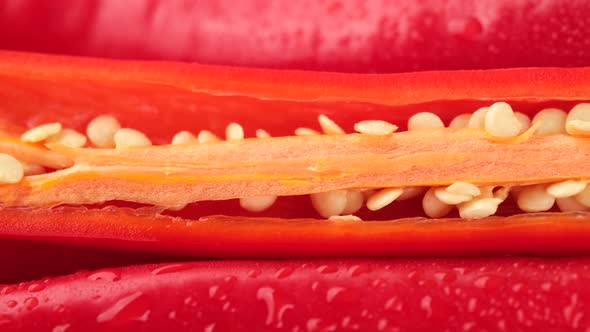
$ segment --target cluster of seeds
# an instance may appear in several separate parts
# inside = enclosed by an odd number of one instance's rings
[[[462,218],[475,219],[488,217],[496,213],[499,207],[511,194],[521,211],[536,212],[548,211],[556,204],[563,211],[590,211],[590,181],[573,179],[556,183],[510,187],[488,186],[480,187],[467,182],[457,182],[445,187],[430,187],[380,188],[339,190],[310,194],[311,203],[320,216],[333,220],[361,220],[354,214],[364,207],[371,211],[377,211],[395,202],[415,198],[422,195],[422,207],[426,215],[433,218],[445,217],[455,208]],[[471,114],[460,114],[449,123],[449,128],[469,128],[483,130],[492,137],[503,139],[516,137],[527,131],[533,131],[538,135],[567,134],[577,136],[590,136],[590,103],[577,104],[569,113],[553,108],[541,110],[531,119],[525,114],[514,111],[508,103],[498,102],[490,106],[481,108]],[[71,129],[64,129],[60,123],[49,123],[30,129],[21,136],[21,141],[35,143],[41,142],[62,144],[71,147],[120,148],[143,147],[152,145],[150,139],[140,131],[123,127],[115,117],[104,115],[94,119],[88,124],[85,135]],[[18,183],[25,176],[45,173],[45,169],[41,166],[22,162],[10,155],[0,153],[0,183]],[[399,127],[384,120],[366,120],[354,124],[354,131],[368,135],[392,135]],[[325,115],[319,115],[318,122],[321,132],[310,128],[296,128],[295,136],[323,135],[343,135],[347,133],[337,123]],[[445,128],[444,123],[435,113],[424,112],[413,115],[406,123],[409,131]],[[182,131],[174,135],[171,144],[198,144],[218,142],[223,140],[210,131],[202,130],[196,135],[188,131]],[[276,196],[241,197],[240,204],[246,211],[259,212],[269,209],[278,200]],[[244,139],[244,128],[236,123],[230,123],[225,129],[225,140],[238,141]],[[270,134],[262,129],[257,129],[256,138],[271,138]]]

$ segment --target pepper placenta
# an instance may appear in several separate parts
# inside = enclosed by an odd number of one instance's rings
[[[385,0],[351,1],[341,0],[322,1],[306,0],[282,2],[270,2],[263,0],[243,0],[238,3],[231,0],[169,1],[158,0],[126,2],[115,0],[64,0],[57,6],[34,0],[4,0],[0,6],[0,48],[67,54],[122,58],[184,60],[208,63],[321,70],[368,72],[393,72],[416,70],[464,69],[543,66],[590,66],[586,37],[590,32],[589,28],[580,17],[590,9],[588,2],[583,0],[554,0],[550,1],[520,0],[441,1]],[[125,26],[125,34],[120,33],[120,26]]]

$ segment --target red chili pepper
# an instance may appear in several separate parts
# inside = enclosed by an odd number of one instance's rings
[[[159,0],[124,2],[116,0],[61,1],[59,6],[35,0],[4,0],[0,6],[0,48],[68,54],[125,58],[185,60],[208,63],[303,69],[365,72],[393,72],[413,70],[425,70],[543,66],[590,66],[586,37],[590,32],[590,28],[580,19],[590,8],[588,1],[484,0],[475,2],[460,0],[393,1],[375,0],[356,2],[338,0],[327,2],[304,0],[277,3],[260,0],[163,1]]]
[[[182,263],[140,266],[86,272],[0,288],[0,327],[4,331],[160,331],[164,330],[193,331],[408,331],[440,330],[491,331],[582,331],[590,326],[588,285],[590,258],[563,258],[549,259],[527,258],[497,258],[490,259],[364,260],[292,261],[241,261]]]
[[[282,135],[314,120],[320,112],[329,112],[347,128],[362,118],[405,119],[417,109],[427,110],[444,107],[443,118],[448,118],[496,100],[504,100],[535,110],[544,105],[573,105],[590,95],[590,72],[587,68],[569,69],[527,69],[444,73],[438,72],[386,75],[362,75],[275,71],[177,64],[126,62],[4,53],[0,57],[0,79],[8,88],[0,92],[3,102],[20,112],[5,112],[3,118],[13,124],[23,126],[55,121],[81,130],[91,117],[107,112],[118,116],[124,125],[141,129],[157,142],[167,141],[172,134],[183,129],[204,129],[205,123],[216,130],[235,120],[245,123],[250,131],[262,127]],[[402,223],[373,223],[341,222],[337,228],[301,213],[310,209],[281,209],[269,217],[289,218],[294,220],[268,219],[255,216],[222,218],[208,216],[215,214],[235,214],[237,205],[212,205],[211,209],[201,205],[185,211],[180,220],[160,215],[153,210],[93,209],[66,208],[49,210],[0,209],[0,237],[16,239],[24,238],[95,247],[137,250],[211,257],[300,257],[346,255],[433,255],[530,253],[543,254],[588,253],[590,230],[583,219],[567,214],[499,218],[470,223],[450,219],[428,222],[412,220]],[[571,159],[548,170],[584,175],[584,155],[572,150],[570,154],[582,158],[574,164]],[[1,193],[6,205],[18,189],[24,194],[31,188],[26,185],[4,186]],[[533,177],[518,179],[524,168],[516,169],[504,179],[524,182],[534,180],[538,168],[530,167]],[[282,140],[272,151],[279,151],[288,146],[291,152],[306,149]],[[55,197],[60,193],[59,176],[54,182],[38,185],[35,192],[48,190],[45,186],[58,188]],[[66,190],[78,187],[80,198],[86,184],[65,179]],[[548,147],[548,151],[564,152],[579,146],[565,144]],[[230,151],[219,156],[236,163],[241,157]],[[511,158],[527,155],[525,150],[507,151]],[[85,166],[104,157],[89,154]],[[216,153],[205,151],[210,164],[215,163]],[[197,223],[193,211],[209,218]],[[108,154],[107,160],[134,158]],[[155,183],[149,183],[146,194],[151,197]],[[450,75],[445,85],[432,86]],[[162,156],[152,158],[173,158],[161,150]],[[434,157],[432,167],[442,167]],[[199,186],[206,186],[206,178],[199,180]],[[216,179],[211,190],[224,181]],[[355,105],[364,109],[361,113],[354,110]],[[297,244],[303,239],[307,245],[302,247]],[[400,218],[393,214],[386,219]],[[51,111],[39,113],[48,107]]]

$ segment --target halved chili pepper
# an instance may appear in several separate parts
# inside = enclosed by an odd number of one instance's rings
[[[564,69],[527,69],[375,75],[362,75],[277,71],[152,62],[130,62],[4,53],[0,57],[0,80],[8,87],[1,92],[5,138],[0,149],[26,161],[46,166],[74,163],[72,167],[28,177],[18,183],[0,185],[2,236],[6,238],[34,238],[54,242],[204,256],[235,257],[298,257],[348,255],[441,255],[507,253],[573,254],[589,252],[585,207],[568,213],[522,214],[512,207],[499,214],[514,216],[467,222],[465,218],[477,218],[483,208],[475,196],[498,204],[507,199],[507,190],[513,186],[570,181],[584,189],[587,180],[588,140],[575,134],[534,135],[542,121],[512,138],[494,136],[487,126],[508,107],[498,101],[509,102],[515,109],[532,115],[545,107],[580,108],[582,116],[563,123],[563,133],[570,124],[583,131],[589,90],[590,71],[586,68]],[[409,117],[417,111],[437,111],[445,121],[492,103],[485,129],[431,129],[381,135],[362,134],[263,138],[224,142],[109,149],[78,149],[56,144],[26,143],[13,136],[17,129],[55,121],[81,131],[96,115],[113,114],[126,126],[142,130],[157,144],[169,143],[172,135],[181,129],[209,129],[218,134],[231,121],[247,124],[247,136],[261,127],[278,136],[290,134],[299,126],[313,127],[318,115],[329,115],[348,130],[363,119],[387,120],[404,128]],[[452,215],[446,219],[423,220],[424,212],[416,212],[419,201],[406,205],[410,210],[391,209],[377,214],[359,211],[364,220],[410,218],[399,222],[360,222],[340,216],[341,212],[324,214],[318,202],[301,195],[348,190],[358,197],[367,189],[438,186],[443,195],[462,195],[445,191],[445,187],[464,180],[478,192],[457,204],[463,220]],[[220,200],[256,197],[264,195],[280,196],[277,210],[261,213],[244,211],[234,202]],[[103,204],[138,208],[133,210],[95,206],[51,208],[61,204]],[[165,208],[181,208],[194,201],[199,202],[180,211],[162,213]],[[503,186],[506,191],[493,191],[485,192],[489,186]],[[312,205],[325,217],[333,217],[331,221],[321,220]],[[307,245],[303,249],[296,245],[303,238]],[[319,123],[326,129],[329,119]],[[536,198],[524,203],[538,204]]]
[[[360,260],[281,261],[236,261],[183,263],[137,266],[101,270],[1,287],[0,326],[4,331],[127,331],[132,330],[151,331],[172,330],[185,331],[407,331],[437,330],[536,331],[541,330],[574,331],[583,330],[589,326],[588,258],[496,258],[490,259]]]
[[[390,72],[394,71],[543,66],[581,66],[590,64],[587,44],[588,26],[580,17],[590,9],[586,1],[484,0],[475,2],[460,0],[393,1],[377,0],[354,2],[339,0],[324,2],[309,0],[272,3],[262,0],[247,0],[169,1],[153,0],[122,3],[116,0],[63,1],[57,6],[34,0],[5,0],[0,6],[0,48],[69,54],[125,58],[185,60],[209,63],[322,70],[370,72]],[[125,25],[124,35],[119,29]]]

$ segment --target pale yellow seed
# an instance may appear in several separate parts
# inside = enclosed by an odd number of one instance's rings
[[[358,132],[363,134],[374,135],[389,135],[396,131],[398,128],[397,126],[388,122],[380,120],[367,120],[356,123],[354,126],[354,130]]]
[[[402,201],[414,198],[424,193],[427,189],[426,187],[404,187],[403,189],[403,193],[395,200],[398,201]]]
[[[368,198],[367,203],[367,208],[372,211],[376,211],[381,209],[395,201],[395,200],[401,196],[403,192],[403,188],[385,188],[375,193]]]
[[[544,185],[530,185],[522,188],[519,193],[516,201],[518,206],[522,211],[529,212],[539,212],[546,211],[552,208],[555,202],[555,198],[547,193],[546,186]]]
[[[43,141],[49,137],[58,133],[62,130],[62,125],[59,123],[50,123],[44,124],[30,129],[21,135],[21,140],[25,142],[39,142]]]
[[[363,206],[364,201],[364,197],[361,191],[352,191],[352,190],[347,192],[347,202],[345,207],[341,214],[347,215],[355,213]]]
[[[24,173],[25,176],[29,176],[42,174],[46,173],[46,169],[43,166],[36,164],[29,163],[21,161],[20,162],[22,165]]]
[[[204,130],[200,131],[197,138],[199,144],[200,143],[203,143],[218,142],[222,140],[217,136],[211,132],[207,130]]]
[[[10,155],[2,153],[0,153],[0,183],[11,183],[11,184],[20,182],[24,176],[24,171],[23,166],[17,159]]]
[[[468,127],[469,128],[476,129],[480,129],[484,130],[485,128],[485,120],[489,107],[482,107],[475,111],[471,116],[469,120]]]
[[[86,130],[86,134],[91,143],[95,146],[101,148],[111,148],[115,147],[114,137],[116,133],[121,127],[120,123],[115,117],[106,115],[102,115],[97,117],[91,121],[88,125]]]
[[[458,181],[445,188],[446,191],[453,194],[465,195],[474,197],[479,195],[481,194],[481,190],[475,185],[467,182],[459,181]]]
[[[437,199],[438,199],[442,202],[451,205],[453,205],[469,201],[474,197],[470,195],[466,195],[451,193],[447,191],[446,191],[444,187],[440,187],[442,188],[435,188],[434,193]]]
[[[172,145],[177,145],[194,144],[198,143],[198,139],[191,133],[187,131],[181,131],[176,134],[175,135],[172,140]]]
[[[434,191],[435,193],[435,188],[430,188],[426,193],[423,198],[422,202],[422,206],[424,211],[426,215],[432,218],[440,218],[445,216],[453,210],[453,205],[447,204],[441,201],[435,196]]]
[[[261,212],[266,210],[272,206],[278,198],[275,196],[257,196],[255,197],[248,197],[240,198],[239,203],[242,208],[248,211],[253,212]]]
[[[236,123],[230,123],[226,128],[225,134],[227,140],[243,140],[244,138],[244,131],[242,126]]]
[[[86,136],[72,129],[64,129],[58,133],[47,138],[46,142],[51,143],[56,143],[75,148],[79,148],[84,146],[86,144],[87,140]]]
[[[472,116],[471,114],[461,114],[457,116],[450,122],[449,127],[450,128],[467,128],[469,125],[470,120]]]
[[[529,116],[523,113],[519,112],[515,112],[514,114],[521,126],[519,133],[520,134],[524,132],[529,129],[531,125],[531,121]]]
[[[321,134],[317,131],[309,128],[301,127],[303,128],[297,128],[295,131],[295,135],[298,136],[312,136],[319,135]]]
[[[587,185],[582,191],[575,196],[576,201],[581,204],[587,207],[590,207],[590,185]]]
[[[560,109],[552,108],[547,108],[549,109],[544,109],[537,113],[533,118],[532,123],[535,124],[538,122],[541,122],[535,133],[538,135],[543,135],[562,134],[566,133],[565,126],[567,116],[566,112]]]
[[[335,216],[330,216],[328,219],[328,220],[333,221],[362,221],[362,219],[354,215],[350,214],[349,215]]]
[[[577,199],[577,196],[576,198],[572,197],[568,197],[566,198],[558,198],[556,199],[556,203],[559,208],[562,212],[573,212],[590,211],[590,207],[588,207],[580,203]]]
[[[266,130],[262,129],[257,129],[256,132],[256,137],[259,138],[270,138],[271,136]]]
[[[571,180],[567,180],[552,184],[547,187],[547,193],[556,198],[570,197],[578,194],[583,191],[586,187],[588,181]]]
[[[590,136],[590,103],[580,103],[573,107],[570,111],[566,119],[566,125],[565,125],[567,133],[574,136]]]
[[[347,190],[336,190],[334,191],[310,194],[312,204],[315,209],[322,217],[327,218],[331,216],[339,215],[343,212],[346,207],[347,203]]]
[[[318,116],[318,121],[324,133],[328,135],[340,135],[345,134],[345,131],[337,124],[331,119],[325,115],[322,114]]]
[[[421,112],[412,116],[408,121],[408,130],[420,130],[431,129],[444,128],[444,124],[440,118],[436,114],[429,112]]]
[[[479,219],[488,217],[494,215],[497,211],[498,207],[502,200],[494,198],[479,198],[460,204],[458,207],[459,214],[461,218],[468,219]]]
[[[485,118],[485,129],[488,134],[497,137],[505,138],[517,136],[521,131],[521,125],[509,104],[502,102],[497,102],[490,106]]]
[[[117,131],[114,137],[115,144],[116,148],[123,148],[140,147],[151,146],[152,144],[148,137],[140,131],[128,128],[122,128]]]

